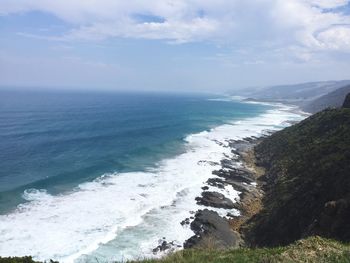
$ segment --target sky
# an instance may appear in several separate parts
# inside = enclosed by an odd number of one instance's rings
[[[121,90],[173,90],[222,91],[254,86],[262,86],[297,83],[311,81],[350,79],[350,0],[169,0],[0,0],[0,86],[10,87],[14,86],[56,88]]]

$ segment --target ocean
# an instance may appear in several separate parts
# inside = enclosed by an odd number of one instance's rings
[[[301,120],[302,116],[287,106],[243,102],[231,97],[221,95],[136,92],[116,92],[18,91],[2,90],[0,97],[0,256],[15,256],[30,255],[39,260],[53,259],[62,262],[83,262],[95,260],[102,262],[149,257],[154,256],[152,250],[163,237],[180,245],[194,234],[188,226],[183,226],[179,223],[200,208],[193,199],[201,193],[201,188],[221,159],[232,154],[227,144],[228,139],[239,139],[249,136],[259,136],[269,130],[278,130],[289,125],[288,121]],[[233,200],[237,200],[239,192],[232,189],[223,193]]]

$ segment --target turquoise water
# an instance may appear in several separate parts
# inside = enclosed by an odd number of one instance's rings
[[[236,120],[261,114],[268,107],[260,105],[244,104],[227,100],[214,100],[219,96],[143,93],[85,93],[0,91],[0,213],[12,208],[24,200],[20,197],[24,190],[32,188],[45,189],[53,194],[61,193],[83,182],[92,180],[106,173],[133,171],[141,171],[148,167],[153,166],[160,160],[181,153],[183,149],[183,138],[190,134],[199,132],[222,124],[228,121]]]
[[[223,96],[196,94],[136,93],[99,93],[19,91],[0,91],[0,256],[21,256],[30,254],[37,260],[53,259],[62,262],[102,262],[153,256],[152,249],[158,245],[158,240],[163,237],[181,246],[193,233],[188,226],[183,226],[179,223],[201,207],[195,203],[195,198],[201,194],[201,189],[212,176],[212,171],[220,168],[220,159],[234,157],[227,140],[262,134],[265,129],[280,129],[286,126],[285,120],[297,120],[300,116],[266,105],[242,103]],[[232,200],[238,199],[238,192],[233,189],[211,189],[222,193]],[[219,209],[217,213],[228,213]],[[233,210],[229,212],[239,215]]]

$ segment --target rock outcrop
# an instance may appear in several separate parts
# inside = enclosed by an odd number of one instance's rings
[[[224,195],[217,192],[213,192],[205,191],[206,192],[202,192],[202,196],[196,198],[197,204],[201,205],[214,207],[217,208],[231,209],[235,208],[235,206],[233,202],[229,199],[224,196]]]
[[[195,216],[195,220],[190,225],[192,230],[194,231],[195,235],[186,241],[183,248],[191,248],[196,247],[207,248],[209,247],[219,249],[232,248],[239,247],[241,240],[239,234],[232,230],[228,220],[219,216],[218,213],[207,209],[197,211]]]

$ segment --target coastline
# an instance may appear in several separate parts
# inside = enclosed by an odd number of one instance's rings
[[[296,125],[275,134],[270,130],[271,136],[266,132],[260,136],[251,135],[238,139],[228,139],[225,147],[230,149],[232,156],[226,155],[219,163],[221,168],[212,171],[212,175],[205,183],[210,186],[202,186],[202,193],[194,199],[202,208],[198,210],[187,220],[183,220],[180,225],[189,225],[196,234],[185,242],[185,249],[162,258],[158,259],[143,256],[129,262],[174,262],[179,260],[186,262],[214,262],[222,260],[226,261],[259,262],[263,258],[269,261],[322,262],[339,262],[348,259],[349,247],[343,240],[349,236],[335,236],[335,240],[329,238],[319,227],[325,227],[324,230],[330,229],[328,223],[347,229],[345,210],[334,219],[329,218],[331,212],[339,205],[341,210],[348,200],[344,199],[333,201],[335,197],[327,197],[317,205],[320,209],[321,224],[315,226],[308,204],[301,213],[310,215],[309,225],[305,227],[306,235],[300,234],[296,237],[290,237],[288,228],[295,223],[298,228],[298,222],[293,215],[288,215],[289,211],[299,213],[300,210],[292,208],[302,203],[295,196],[307,196],[300,199],[314,201],[309,195],[315,194],[305,189],[300,189],[306,176],[305,171],[313,176],[314,182],[309,182],[309,187],[313,188],[318,179],[319,171],[310,171],[305,166],[309,166],[310,154],[316,161],[321,159],[308,151],[308,146],[304,146],[304,136],[310,128],[316,126],[312,135],[305,135],[314,138],[318,138],[319,121],[329,123],[329,117],[341,123],[344,119],[332,118],[336,116],[345,116],[348,125],[349,112],[344,110],[329,109],[315,115]],[[239,198],[233,202],[218,192],[211,191],[213,186],[219,189],[224,189],[229,186],[239,188]],[[272,170],[278,174],[285,174],[287,183],[290,189],[286,191],[277,190],[278,194],[270,192],[279,182],[274,181]],[[168,254],[173,246],[175,251],[182,247],[172,242],[168,243],[164,237],[161,244],[153,250],[155,254]],[[279,162],[283,158],[290,156],[301,164],[302,169],[293,174],[294,168],[284,166],[286,162]],[[239,215],[227,214],[223,216],[214,211],[210,211],[211,207],[216,208],[221,207],[225,209],[234,208],[240,211]],[[265,217],[265,222],[270,225],[268,230],[257,232],[255,228],[265,224],[255,221]],[[337,149],[342,144],[343,140],[338,140],[335,146],[325,144],[317,154],[324,152],[325,148]],[[33,262],[32,257],[15,257],[14,260]],[[291,208],[288,199],[282,199],[291,192],[294,203]],[[302,180],[291,185],[288,176],[293,176]],[[274,238],[273,233],[277,230],[277,242],[272,246],[268,242]],[[240,163],[241,167],[234,166],[233,160]],[[280,241],[282,238],[290,238],[288,242]],[[327,135],[320,135],[324,140],[328,140]],[[328,170],[337,169],[340,165],[336,165]],[[277,211],[277,219],[271,219],[270,215],[275,216]],[[286,155],[283,149],[292,153]],[[346,184],[339,185],[346,190]],[[11,258],[0,258],[2,260],[12,260]],[[320,191],[328,191],[321,187]],[[343,170],[343,176],[348,174]],[[283,164],[279,167],[276,162]],[[286,180],[283,176],[278,179]],[[310,226],[314,227],[310,233]],[[344,140],[349,140],[348,135]],[[317,166],[322,167],[322,162]],[[272,157],[274,161],[267,159]],[[339,226],[339,220],[343,223]],[[332,232],[338,235],[342,233]],[[283,235],[279,234],[284,231]]]
[[[249,136],[239,139],[229,139],[225,141],[233,156],[226,156],[220,160],[220,168],[212,171],[212,176],[205,183],[202,189],[201,195],[196,197],[195,202],[203,207],[192,213],[194,215],[185,219],[179,223],[184,226],[188,226],[195,234],[185,241],[183,247],[185,249],[193,248],[212,249],[218,249],[237,248],[246,246],[246,240],[244,234],[244,224],[262,209],[262,200],[264,193],[262,183],[258,179],[265,174],[264,168],[257,166],[255,161],[254,148],[262,139],[282,128],[278,128],[271,130],[263,130],[258,134]],[[282,112],[286,112],[302,116],[300,120],[285,120],[286,127],[298,122],[309,114],[300,110],[298,107],[279,103],[267,103],[277,108]],[[159,245],[153,249],[154,254],[159,253],[163,255],[170,251],[176,251],[180,246],[171,242],[167,242],[164,238],[159,241]],[[233,200],[224,195],[223,191],[231,187],[238,192],[239,197]],[[227,209],[226,215],[215,211],[216,208]],[[237,210],[237,214],[230,213],[230,209]],[[261,102],[263,105],[267,102]]]
[[[73,210],[79,209],[79,213],[89,220],[79,225],[79,233],[83,238],[81,243],[79,235],[69,236],[75,247],[63,247],[64,254],[57,254],[53,259],[62,262],[81,262],[98,256],[101,261],[139,258],[144,257],[159,257],[173,251],[192,245],[187,242],[196,232],[203,235],[202,221],[209,217],[221,230],[217,237],[226,236],[225,240],[218,241],[221,247],[242,245],[243,241],[236,232],[227,236],[220,233],[229,233],[235,223],[232,219],[241,219],[246,215],[241,204],[248,194],[247,188],[255,189],[255,183],[248,171],[244,170],[243,160],[236,148],[240,146],[244,148],[251,144],[253,140],[290,125],[289,121],[299,119],[301,115],[291,112],[292,107],[279,105],[257,116],[244,118],[195,134],[190,134],[184,139],[187,149],[185,153],[170,159],[166,159],[159,164],[159,168],[143,172],[107,175],[92,182],[82,184],[76,191],[66,195],[52,196],[44,192],[30,192],[33,201],[23,206],[21,211],[8,217],[10,225],[30,213],[32,222],[30,230],[35,234],[41,230],[36,227],[37,218],[43,219],[43,211],[50,211],[51,204],[62,209],[62,214],[50,213],[41,226],[47,237],[57,237],[58,242],[48,250],[42,251],[39,245],[46,240],[45,236],[40,237],[40,242],[34,243],[30,239],[8,242],[2,250],[13,255],[24,255],[31,254],[36,260],[46,260],[52,257],[54,251],[60,251],[57,245],[64,244],[65,236],[57,235],[53,226],[63,223],[75,231],[74,219],[72,215]],[[99,215],[93,217],[89,216],[92,211],[87,207],[81,206],[81,201],[92,203]],[[123,192],[123,201],[120,205],[117,201],[106,203],[100,196],[107,196],[110,201]],[[234,182],[228,178],[231,171],[248,173],[237,176]],[[124,210],[126,221],[115,222],[115,216]],[[134,234],[133,243],[125,247],[125,241]],[[201,215],[196,212],[207,208],[213,211]],[[191,226],[195,221],[200,227],[194,232]],[[105,214],[111,221],[101,229],[102,222],[106,222]],[[212,238],[204,238],[208,244],[213,243]],[[86,228],[95,230],[85,235]],[[134,189],[126,194],[122,189]],[[25,247],[27,251],[19,251],[20,247]],[[19,234],[22,225],[17,223]],[[208,231],[212,230],[209,226]]]
[[[218,170],[213,171],[213,178],[208,179],[207,184],[221,188],[232,187],[240,192],[238,201],[230,203],[229,199],[215,191],[209,193],[203,186],[202,196],[197,198],[198,202],[206,207],[202,210],[197,211],[194,219],[191,224],[191,228],[196,234],[186,241],[184,247],[187,248],[213,248],[218,249],[237,248],[245,245],[245,240],[243,235],[242,237],[241,227],[247,220],[261,209],[261,200],[263,196],[263,192],[258,182],[259,177],[264,174],[263,169],[255,166],[253,148],[264,136],[258,138],[254,136],[244,138],[241,140],[231,140],[229,143],[232,150],[236,156],[233,160],[225,159],[221,161],[222,168]],[[213,207],[234,208],[241,213],[237,216],[229,213],[225,216],[221,216],[215,212],[209,210]],[[239,168],[232,166],[238,162],[243,165]]]

